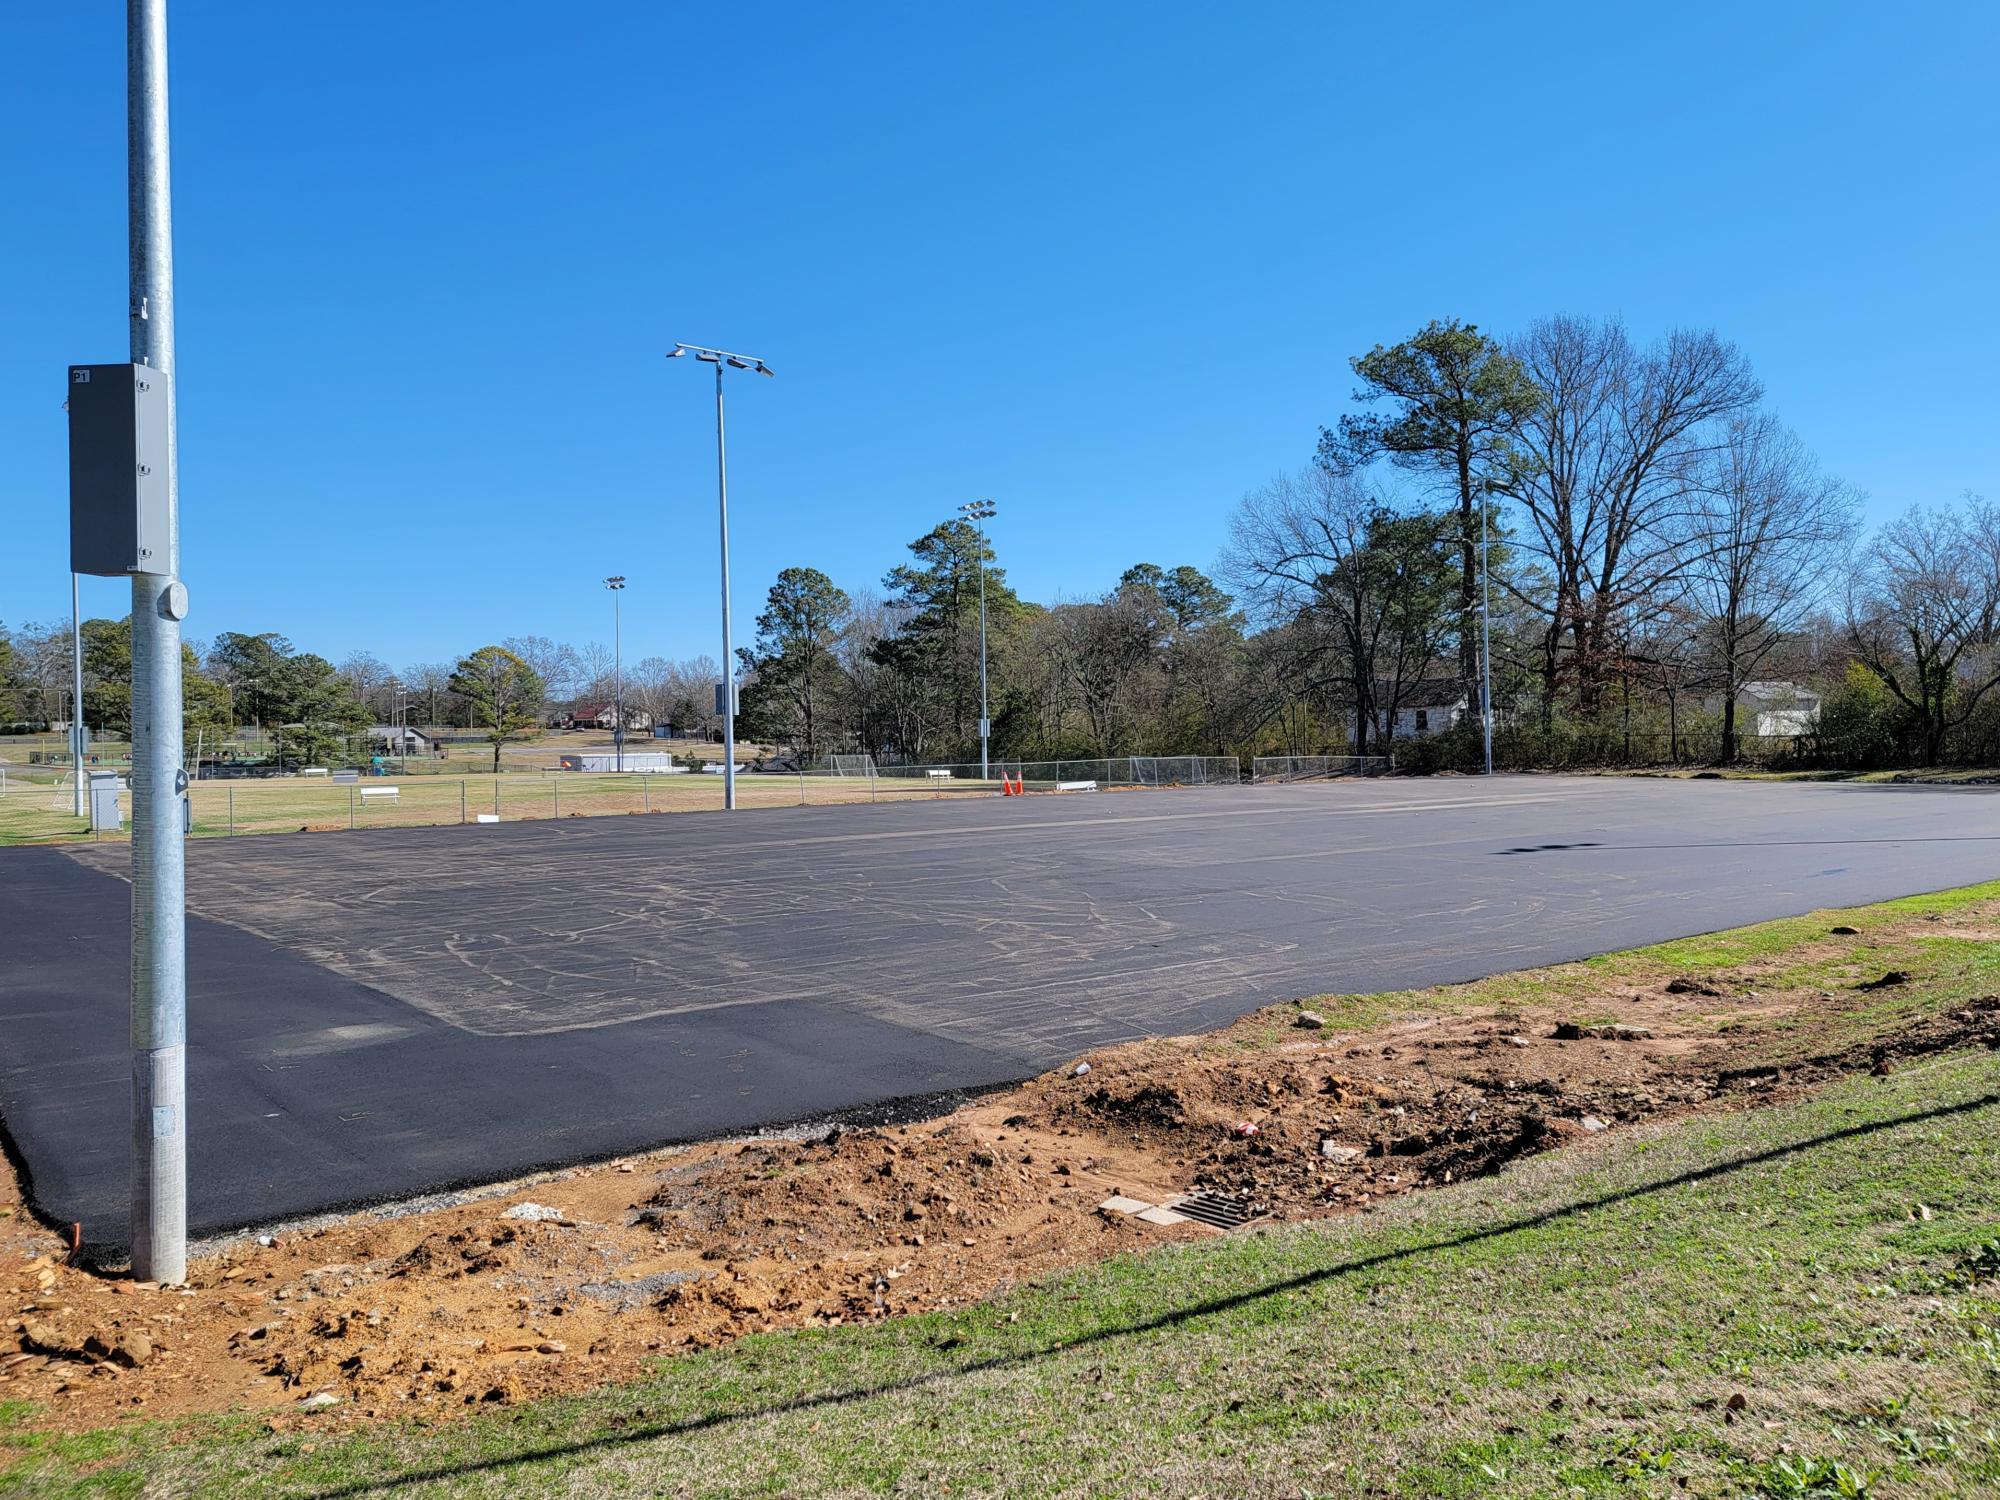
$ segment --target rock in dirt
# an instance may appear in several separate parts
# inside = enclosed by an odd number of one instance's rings
[[[1678,976],[1667,983],[1664,990],[1669,994],[1692,994],[1711,997],[1720,996],[1720,990],[1693,978],[1685,976]]]
[[[1649,1040],[1653,1034],[1649,1027],[1621,1023],[1602,1025],[1587,1025],[1565,1021],[1556,1027],[1553,1036],[1559,1040],[1579,1040],[1584,1039],[1622,1041]]]
[[[1606,1122],[1594,1116],[1585,1116],[1579,1122],[1583,1130],[1594,1133],[1604,1131],[1609,1128]]]
[[[1302,1010],[1296,1016],[1294,1022],[1295,1027],[1307,1029],[1323,1029],[1327,1024],[1326,1019],[1317,1013],[1309,1010]]]
[[[1865,991],[1898,986],[1908,983],[1911,977],[1908,972],[1899,970],[1889,970],[1874,980],[1861,983],[1857,988]]]
[[[315,1411],[329,1408],[340,1403],[343,1398],[332,1391],[320,1390],[302,1399],[297,1403],[301,1411]]]
[[[1832,935],[1848,936],[1859,935],[1859,929],[1850,925],[1836,925],[1829,930]]]
[[[508,1207],[501,1215],[502,1219],[523,1220],[538,1222],[559,1220],[563,1218],[563,1209],[528,1201]]]
[[[1319,1150],[1321,1157],[1337,1164],[1347,1164],[1359,1159],[1365,1154],[1362,1148],[1341,1144],[1329,1138],[1320,1141]]]
[[[142,1331],[119,1333],[93,1333],[84,1341],[83,1352],[90,1357],[111,1362],[126,1368],[135,1368],[144,1364],[153,1356],[153,1345],[149,1336]]]

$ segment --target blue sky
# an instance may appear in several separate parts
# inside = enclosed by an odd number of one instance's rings
[[[1991,79],[2000,15],[1992,5],[1356,6],[543,3],[458,0],[318,6],[171,0],[184,541],[193,635],[276,629],[329,656],[366,648],[398,664],[449,657],[510,633],[608,639],[603,574],[626,574],[626,655],[717,653],[712,413],[706,368],[660,358],[676,338],[761,354],[779,378],[733,380],[729,423],[739,638],[777,568],[812,563],[849,588],[875,586],[912,538],[974,496],[1000,502],[994,540],[1017,588],[1038,599],[1100,593],[1133,561],[1212,563],[1243,490],[1304,459],[1349,392],[1348,356],[1448,315],[1503,333],[1549,311],[1621,315],[1641,338],[1682,323],[1715,326],[1750,353],[1780,414],[1881,513],[2000,487]],[[0,11],[0,286],[0,620],[67,614],[63,366],[125,357],[123,6],[79,0]],[[85,580],[87,613],[123,613],[122,583]]]

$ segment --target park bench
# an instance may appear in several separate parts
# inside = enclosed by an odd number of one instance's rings
[[[380,800],[396,804],[399,800],[399,788],[395,786],[361,787],[358,792],[364,804],[371,800]]]
[[[953,773],[947,769],[929,769],[924,773],[928,779],[951,779]]]

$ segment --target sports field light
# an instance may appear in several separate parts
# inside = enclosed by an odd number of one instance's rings
[[[959,507],[960,514],[973,524],[978,542],[977,555],[979,579],[981,707],[980,724],[982,780],[990,780],[990,718],[987,681],[987,635],[984,578],[984,545],[983,522],[997,514],[997,507],[991,498],[962,503]]]
[[[622,753],[624,733],[624,719],[622,707],[622,623],[620,613],[620,596],[627,584],[624,575],[615,575],[605,578],[605,587],[612,592],[614,609],[614,770],[623,772]]]
[[[734,738],[736,700],[730,600],[728,510],[723,379],[724,365],[769,376],[776,374],[761,358],[678,342],[665,356],[670,359],[691,355],[716,367],[716,415],[721,566],[722,654],[726,700],[723,706],[725,809],[736,808],[736,780]]]

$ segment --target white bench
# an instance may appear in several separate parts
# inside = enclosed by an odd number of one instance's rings
[[[399,788],[394,785],[384,787],[361,787],[358,792],[364,804],[371,800],[378,800],[393,803],[399,803]]]
[[[1054,789],[1059,792],[1071,792],[1094,791],[1098,789],[1098,784],[1096,780],[1083,780],[1079,781],[1059,781]]]
[[[952,779],[953,773],[947,769],[929,769],[924,773],[928,779]]]
[[[327,777],[331,774],[327,768],[304,768],[297,772],[298,777]]]

